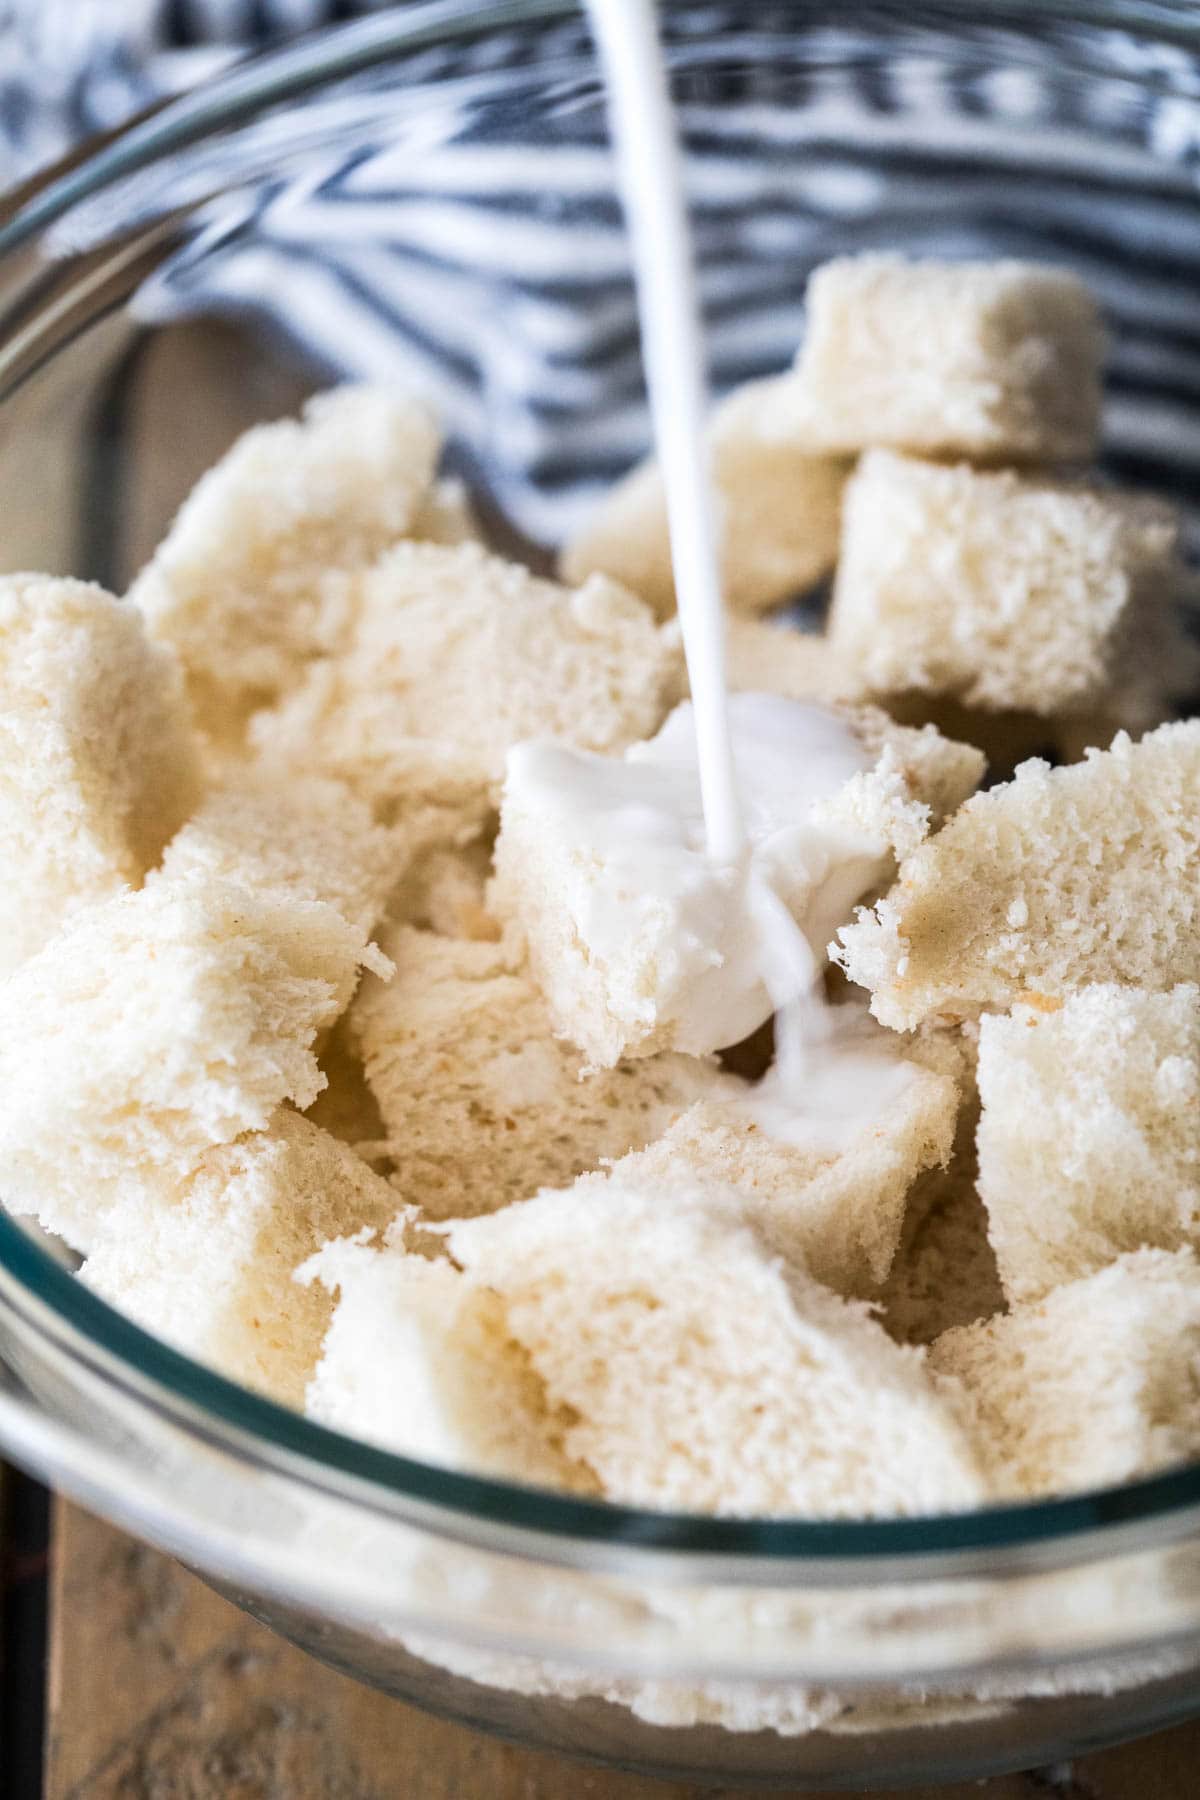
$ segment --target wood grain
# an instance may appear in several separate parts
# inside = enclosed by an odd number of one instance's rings
[[[600,1771],[498,1742],[414,1711],[323,1668],[252,1622],[173,1563],[66,1504],[57,1509],[52,1604],[52,1644],[45,1800],[714,1800],[713,1791]],[[1195,1800],[1200,1790],[1200,1724],[1051,1770],[948,1787],[907,1790],[908,1800]],[[743,1800],[726,1787],[716,1800]]]

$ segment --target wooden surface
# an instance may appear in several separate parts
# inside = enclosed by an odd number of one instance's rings
[[[326,1670],[256,1625],[169,1561],[71,1507],[59,1505],[55,1527],[45,1800],[707,1800],[714,1791],[614,1774],[508,1746],[413,1711]],[[908,1790],[909,1800],[1194,1800],[1200,1793],[1200,1724],[1051,1770],[935,1789]],[[743,1800],[734,1790],[722,1788],[716,1800]]]

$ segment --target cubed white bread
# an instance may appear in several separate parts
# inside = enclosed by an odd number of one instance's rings
[[[878,757],[888,745],[902,769],[912,796],[928,805],[932,823],[939,823],[979,786],[986,769],[986,756],[972,743],[957,741],[929,723],[918,728],[898,723],[880,708],[852,703],[854,688],[829,637],[751,620],[731,620],[727,628],[726,661],[730,691],[769,693],[827,708],[850,718],[860,741]]]
[[[257,894],[272,893],[329,903],[366,934],[372,929],[392,888],[404,868],[407,854],[402,835],[376,825],[366,805],[342,783],[312,776],[284,782],[276,774],[251,769],[212,791],[168,847],[154,881],[215,880],[243,885]]]
[[[1068,996],[1056,1010],[1020,1004],[1009,1017],[991,1016],[981,1020],[979,1078],[983,1109],[978,1134],[980,1185],[1005,1292],[1013,1300],[1036,1299],[1053,1287],[1091,1274],[1126,1252],[1147,1246],[1171,1250],[1200,1243],[1200,990],[1192,983],[1155,993],[1101,983]]]
[[[842,930],[840,959],[851,978],[872,991],[872,1010],[885,1025],[905,1030],[932,1016],[953,1020],[1006,1009],[1021,999],[1058,998],[1095,982],[1110,981],[1160,991],[1200,977],[1200,720],[1163,726],[1135,744],[1121,734],[1108,752],[1089,752],[1083,762],[1055,769],[1035,760],[1022,765],[1011,782],[973,796],[939,832],[902,863],[897,883],[876,908]]]
[[[501,1300],[448,1264],[408,1254],[398,1241],[377,1249],[361,1238],[332,1242],[300,1268],[300,1281],[320,1284],[337,1298],[319,1362],[306,1394],[306,1412],[324,1425],[425,1462],[557,1488],[595,1492],[595,1479],[561,1450],[565,1421],[547,1402],[544,1387],[509,1334]]]
[[[945,466],[877,449],[864,456],[846,491],[838,572],[827,630],[840,668],[866,698],[921,693],[957,698],[968,706],[1051,715],[1085,709],[1126,678],[1129,649],[1150,626],[1150,612],[1169,608],[1178,580],[1178,518],[1164,505],[1127,495],[1003,471],[982,472],[965,465]]]
[[[1019,261],[969,262],[908,261],[895,255],[870,254],[833,260],[814,271],[808,284],[806,331],[792,382],[782,387],[776,411],[815,449],[842,455],[877,446],[980,461],[1051,462],[1091,458],[1098,444],[1104,334],[1095,300],[1079,280],[1059,269]]]
[[[311,399],[301,420],[281,420],[246,432],[191,491],[164,541],[130,591],[153,636],[173,646],[182,660],[197,722],[217,742],[237,741],[254,709],[274,703],[296,685],[310,660],[341,648],[353,619],[354,573],[412,527],[429,489],[441,442],[440,431],[424,403],[400,389],[349,385]]]
[[[302,1288],[293,1280],[296,1267],[325,1243],[368,1226],[382,1229],[395,1214],[395,1192],[339,1141],[285,1107],[265,1129],[204,1153],[192,1173],[177,1183],[162,1180],[131,1185],[98,1228],[81,1279],[144,1328],[224,1374],[298,1408],[318,1361],[333,1305],[321,1288]]]
[[[1039,1301],[1015,1305],[1008,1314],[949,1332],[931,1347],[932,1369],[960,1381],[970,1404],[974,1438],[994,1492],[1001,1497],[1053,1494],[1122,1482],[1195,1457],[1200,1451],[1200,1267],[1191,1251],[1143,1250],[1124,1256],[1096,1274],[1055,1289]]]
[[[389,982],[366,979],[347,1017],[384,1122],[395,1186],[405,1201],[418,1204],[433,1218],[473,1216],[530,1196],[544,1186],[556,1186],[652,1140],[703,1094],[740,1091],[741,1085],[708,1062],[668,1054],[585,1075],[580,1054],[553,1034],[546,1002],[509,945],[453,939],[402,926],[387,931],[381,940],[397,971]]]
[[[97,1221],[120,1193],[151,1169],[182,1180],[208,1148],[265,1126],[283,1099],[307,1107],[323,1084],[313,1052],[314,1041],[347,1005],[363,960],[387,968],[359,931],[330,906],[196,879],[124,893],[77,915],[49,945],[0,984],[0,1145],[5,1201],[87,1250]]]
[[[757,1106],[763,1090],[736,1090],[699,1101],[656,1141],[618,1166],[615,1175],[670,1188],[697,1178],[721,1182],[737,1190],[762,1238],[829,1288],[850,1298],[877,1294],[891,1267],[904,1225],[907,1194],[922,1172],[947,1163],[959,1113],[963,1058],[956,1041],[942,1035],[902,1045],[878,1028],[813,1047],[812,1079],[799,1088],[792,1109],[779,1101]]]
[[[421,541],[449,546],[482,541],[482,534],[465,484],[455,477],[436,481],[417,505],[407,534]]]
[[[988,1233],[987,1213],[976,1187],[976,1165],[973,1149],[965,1146],[946,1169],[933,1169],[920,1178],[909,1193],[900,1241],[888,1278],[879,1296],[881,1321],[892,1337],[901,1342],[927,1345],[944,1333],[1005,1311],[1005,1299]]]
[[[548,1002],[554,1029],[580,1049],[593,1067],[610,1067],[622,1059],[678,1049],[690,1052],[723,1047],[721,1041],[695,1042],[694,999],[704,972],[686,959],[697,929],[663,889],[631,870],[617,870],[597,852],[591,820],[515,770],[505,788],[489,903],[499,919],[526,943],[533,973]],[[857,900],[886,882],[890,870],[926,836],[931,808],[913,794],[924,779],[944,802],[949,790],[968,791],[983,764],[977,753],[893,725],[880,714],[846,713],[840,718],[841,734],[864,765],[830,796],[813,804],[793,864],[775,869],[773,880],[778,897],[798,921],[818,958]],[[709,916],[733,905],[706,863],[697,858],[696,880],[715,884]],[[725,1041],[736,1042],[770,1014],[770,1003]],[[614,903],[621,905],[622,930],[610,930]]]
[[[346,652],[313,667],[305,684],[280,709],[258,716],[252,734],[266,756],[343,779],[383,812],[401,799],[449,804],[454,796],[498,795],[507,749],[523,739],[543,735],[598,751],[614,750],[653,732],[663,716],[680,657],[641,601],[599,576],[575,591],[544,580],[471,544],[454,547],[404,542],[384,556],[360,579],[358,619]]]
[[[74,911],[141,881],[200,795],[200,773],[174,657],[147,641],[138,612],[92,584],[34,574],[0,576],[0,839],[5,873],[0,889],[0,975],[40,948]]]
[[[712,476],[719,506],[720,566],[725,603],[734,613],[760,613],[800,593],[831,571],[837,552],[839,503],[848,468],[844,461],[813,453],[803,436],[768,429],[774,396],[781,383],[779,378],[747,384],[733,392],[714,412],[709,430]],[[635,468],[601,500],[588,522],[565,546],[559,563],[565,579],[576,584],[592,573],[604,573],[641,595],[663,619],[675,612],[675,591],[663,481],[653,459]]]
[[[738,1515],[878,1516],[970,1507],[984,1492],[973,1456],[952,1411],[930,1382],[921,1352],[896,1346],[864,1307],[834,1295],[798,1268],[788,1267],[748,1223],[737,1191],[704,1182],[664,1195],[652,1182],[585,1176],[568,1191],[554,1192],[450,1229],[450,1250],[471,1284],[491,1290],[502,1302],[504,1326],[543,1385],[547,1404],[569,1420],[561,1439],[567,1455],[593,1471],[606,1498],[630,1504]]]

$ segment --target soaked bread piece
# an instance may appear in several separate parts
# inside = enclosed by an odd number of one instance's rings
[[[852,979],[871,991],[871,1009],[884,1024],[903,1031],[929,1018],[965,1019],[987,1010],[1004,1011],[1023,999],[1035,1005],[1101,981],[1161,991],[1200,977],[1200,818],[1194,802],[1200,780],[1200,720],[1163,726],[1135,744],[1122,734],[1107,753],[1090,752],[1083,762],[1056,769],[1035,761],[1021,765],[1012,781],[970,798],[949,823],[902,862],[896,883],[884,899],[840,932],[840,960]]]
[[[981,1020],[979,1082],[983,1108],[979,1129],[980,1186],[1005,1292],[1013,1300],[1035,1300],[1055,1286],[1089,1275],[1124,1253],[1147,1245],[1168,1250],[1200,1244],[1200,989],[1190,983],[1157,993],[1102,983],[1068,996],[1057,1010],[1019,1004],[1009,1016]]]
[[[715,410],[709,429],[713,479],[721,507],[720,564],[724,601],[733,613],[759,614],[797,595],[829,573],[836,558],[840,499],[848,470],[845,461],[814,453],[803,437],[771,425],[772,401],[782,382],[777,378],[740,386]],[[565,545],[560,564],[564,578],[575,583],[599,571],[639,594],[662,619],[675,612],[675,591],[662,475],[652,459],[636,468],[604,496],[582,529]]]
[[[807,291],[807,326],[793,381],[783,389],[778,406],[814,449],[843,455],[878,446],[974,461],[1051,462],[1090,459],[1098,445],[1104,336],[1096,303],[1082,283],[1062,270],[1020,261],[970,262],[909,261],[894,255],[870,254],[833,260],[812,272]]]
[[[140,882],[200,796],[200,771],[174,657],[147,641],[138,612],[92,584],[46,576],[19,574],[0,577],[0,831],[4,869],[0,906],[0,975],[38,950],[75,911]]]

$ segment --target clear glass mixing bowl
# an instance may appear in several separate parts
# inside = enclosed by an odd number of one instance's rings
[[[1200,1467],[1088,1496],[953,1517],[876,1523],[744,1522],[629,1511],[422,1466],[342,1438],[240,1389],[140,1333],[86,1290],[15,1222],[0,1214],[0,1439],[13,1455],[95,1510],[183,1559],[250,1611],[320,1657],[410,1701],[544,1746],[701,1781],[857,1787],[1034,1765],[1200,1712]],[[436,0],[362,22],[253,63],[133,126],[11,199],[0,224],[0,559],[125,584],[191,483],[248,422],[279,414],[339,373],[411,373],[434,387],[453,425],[455,455],[502,538],[529,550],[645,444],[640,367],[596,74],[580,16],[555,0],[476,6]],[[1121,476],[1192,502],[1200,461],[1200,329],[1193,316],[1200,234],[1194,167],[1200,138],[1200,28],[1189,5],[996,6],[958,6],[825,6],[666,8],[670,59],[688,139],[715,372],[721,385],[783,363],[799,334],[806,267],[845,247],[1049,256],[1081,266],[1103,298],[1116,338],[1106,460]]]

